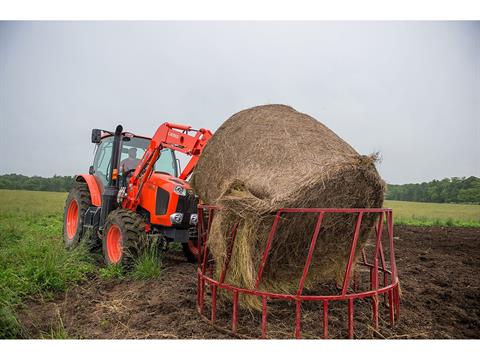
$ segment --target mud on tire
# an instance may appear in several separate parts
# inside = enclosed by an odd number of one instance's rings
[[[126,268],[130,268],[133,264],[134,260],[144,251],[147,245],[147,240],[145,234],[145,228],[146,224],[144,218],[140,215],[129,210],[122,209],[118,209],[111,212],[108,216],[105,224],[102,242],[102,246],[105,263],[108,265],[113,264],[119,264]]]
[[[64,211],[63,237],[65,246],[68,249],[72,249],[78,245],[83,235],[83,230],[84,216],[86,211],[91,205],[90,193],[87,184],[81,183],[75,183],[73,187],[70,191],[66,200]]]

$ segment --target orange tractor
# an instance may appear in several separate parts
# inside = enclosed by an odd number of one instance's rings
[[[186,180],[193,170],[206,143],[212,135],[211,131],[205,129],[195,130],[188,126],[168,123],[164,123],[157,130],[152,139],[125,132],[120,124],[114,132],[96,129],[92,129],[92,142],[97,145],[94,161],[88,173],[75,176],[75,183],[66,200],[64,216],[64,240],[66,248],[73,248],[86,236],[93,246],[102,246],[105,263],[127,265],[154,239],[165,248],[171,242],[181,243],[188,261],[195,261],[199,253],[196,244],[197,207],[198,199]],[[190,160],[179,175],[179,162],[174,152],[180,152],[190,156]]]

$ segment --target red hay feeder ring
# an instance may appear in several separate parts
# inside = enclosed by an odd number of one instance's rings
[[[222,328],[226,332],[242,337],[237,331],[238,324],[239,294],[245,294],[260,297],[262,305],[261,328],[261,338],[267,338],[267,300],[272,299],[281,299],[296,302],[295,338],[301,338],[301,305],[302,301],[322,303],[323,315],[322,325],[324,338],[329,338],[329,303],[336,301],[347,301],[348,307],[347,325],[348,331],[348,338],[354,338],[354,301],[358,299],[372,299],[373,328],[378,331],[379,325],[379,296],[383,295],[388,299],[389,319],[392,327],[398,319],[400,311],[400,301],[399,282],[395,260],[393,230],[393,214],[392,209],[314,208],[282,208],[277,211],[257,273],[256,284],[253,289],[242,288],[228,283],[224,281],[227,273],[237,229],[238,222],[232,227],[229,247],[225,264],[219,280],[213,279],[213,262],[207,261],[208,255],[208,242],[209,232],[215,212],[222,210],[218,207],[210,205],[198,205],[198,247],[203,246],[202,257],[198,257],[197,310],[201,316],[205,318],[204,312],[206,285],[210,286],[211,298],[211,307],[210,322],[216,328],[221,328],[216,324],[217,302],[217,293],[219,289],[230,293],[233,300],[231,330]],[[318,213],[314,232],[296,294],[276,293],[258,290],[273,238],[276,232],[281,215],[287,213]],[[337,295],[303,295],[302,292],[324,216],[330,213],[339,213],[356,215],[355,227],[351,244],[348,262],[346,266],[341,289]],[[370,285],[368,291],[358,291],[356,275],[351,273],[361,225],[364,214],[378,214],[378,219],[375,226],[376,236],[373,259],[369,264],[364,248],[362,252],[362,260],[356,266],[366,268],[370,273]],[[387,226],[388,248],[388,265],[385,257],[382,243],[384,222]],[[379,273],[383,273],[383,286],[379,285]],[[348,286],[353,281],[353,292]],[[204,214],[208,214],[207,220]]]

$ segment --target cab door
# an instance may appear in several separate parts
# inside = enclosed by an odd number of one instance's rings
[[[97,148],[94,159],[93,168],[93,174],[95,177],[100,188],[102,193],[104,188],[108,183],[108,177],[110,173],[110,169],[112,161],[113,140],[113,136],[109,136],[104,138],[103,138]]]

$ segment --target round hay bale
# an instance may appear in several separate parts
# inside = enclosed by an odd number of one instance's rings
[[[383,205],[384,184],[374,165],[374,158],[360,155],[349,145],[324,125],[313,118],[286,105],[266,105],[252,108],[237,113],[224,122],[207,144],[192,175],[191,184],[204,203],[219,205],[225,209],[215,215],[210,233],[209,248],[215,260],[217,277],[221,271],[227,251],[231,228],[235,222],[240,221],[225,282],[253,289],[260,262],[277,209],[286,207],[353,208],[377,208]],[[284,214],[273,242],[259,288],[264,290],[295,293],[301,276],[318,214]],[[305,286],[306,290],[332,280],[341,283],[349,254],[356,216],[341,214],[325,215]],[[358,256],[374,225],[375,217],[369,214],[363,221],[356,253]],[[259,302],[249,296],[241,302],[258,309]]]

